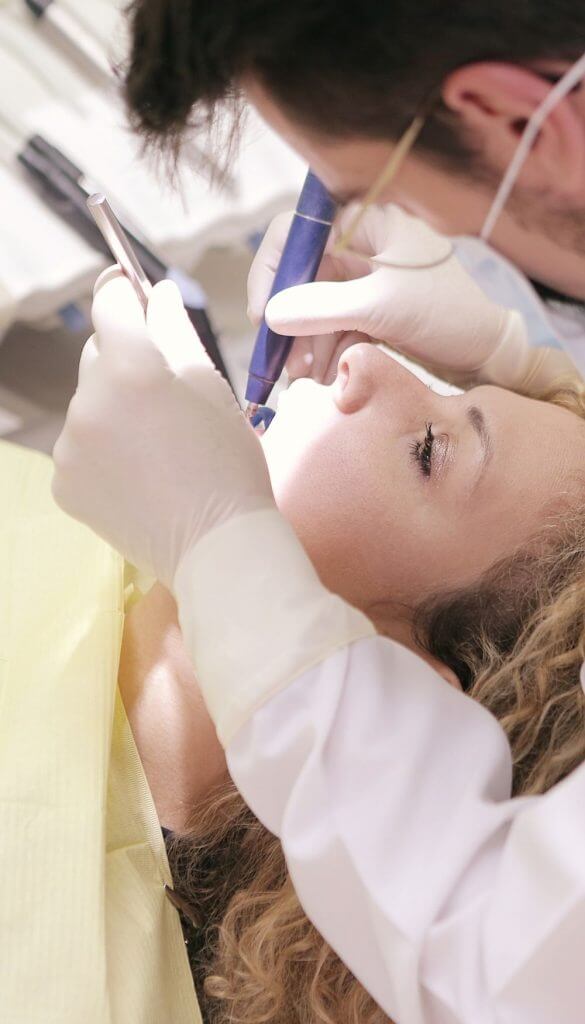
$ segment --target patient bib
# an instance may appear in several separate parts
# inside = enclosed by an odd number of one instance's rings
[[[49,492],[53,466],[47,457],[0,442],[0,1018],[8,1024],[197,1024],[201,1021],[178,915],[163,891],[171,878],[159,822],[116,685],[124,616],[124,562],[112,549],[57,508]]]

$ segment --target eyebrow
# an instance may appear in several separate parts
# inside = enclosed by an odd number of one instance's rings
[[[492,439],[487,426],[484,414],[477,406],[471,406],[466,411],[467,418],[478,437],[482,448],[482,459],[479,473],[474,486],[478,484],[493,454],[493,448]]]

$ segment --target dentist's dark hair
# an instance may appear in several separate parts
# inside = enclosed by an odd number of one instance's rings
[[[199,129],[213,123],[219,106],[229,102],[236,111],[240,83],[244,75],[256,79],[293,120],[311,131],[330,138],[359,137],[396,139],[431,98],[437,100],[416,145],[453,169],[474,166],[473,141],[463,136],[457,115],[440,100],[440,85],[455,68],[474,62],[490,60],[533,66],[537,60],[574,60],[585,48],[585,8],[571,0],[498,0],[475,2],[471,0],[363,0],[358,5],[348,0],[297,0],[289,5],[276,0],[134,0],[129,7],[132,43],[131,54],[125,71],[127,100],[133,124],[146,138],[176,150],[187,127]]]

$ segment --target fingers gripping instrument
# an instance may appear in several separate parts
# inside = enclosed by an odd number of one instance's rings
[[[303,186],[274,280],[270,296],[293,286],[310,282],[315,279],[331,229],[337,206],[317,177],[309,170]],[[250,420],[257,413],[258,407],[265,404],[286,363],[294,338],[280,335],[270,329],[264,319],[259,329],[251,359],[245,396],[247,404],[246,415]]]

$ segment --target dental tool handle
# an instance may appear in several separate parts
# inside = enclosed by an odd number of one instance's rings
[[[336,211],[336,205],[318,178],[309,170],[305,180],[273,283],[270,297],[287,288],[315,280]],[[275,383],[281,375],[293,342],[294,338],[277,334],[263,320],[258,332],[251,360],[245,397],[249,407],[253,413],[256,407],[265,404]]]
[[[127,236],[113,212],[105,196],[101,193],[96,193],[87,198],[87,206],[119,266],[132,285],[146,315],[149,297],[152,286]]]
[[[20,165],[26,172],[29,180],[55,215],[64,221],[92,247],[107,257],[111,255],[111,250],[90,212],[87,203],[89,192],[85,184],[83,171],[69,160],[65,155],[41,136],[35,135],[29,138],[17,158]],[[181,288],[188,316],[214,364],[233,390],[233,385],[221,352],[218,339],[205,307],[205,300],[201,292],[198,296],[196,282],[187,292],[181,283]],[[149,281],[154,284],[168,277],[176,278],[177,272],[163,263],[147,246],[126,229],[125,233]]]

